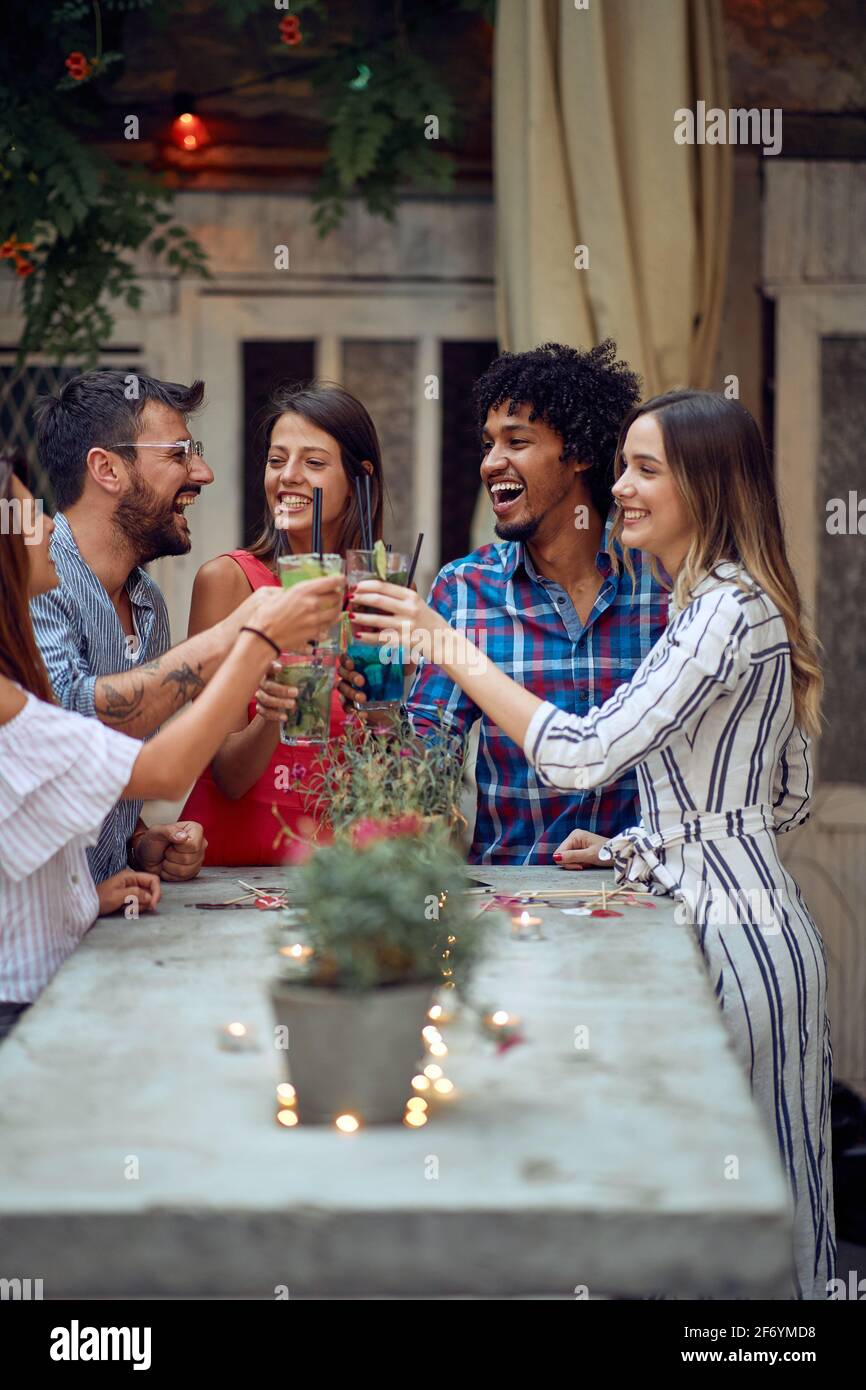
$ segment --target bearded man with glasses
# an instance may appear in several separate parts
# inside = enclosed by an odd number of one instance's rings
[[[94,718],[133,737],[146,738],[206,685],[245,624],[255,626],[263,595],[255,593],[225,621],[172,649],[166,604],[160,589],[142,566],[160,557],[186,554],[192,545],[186,512],[213,477],[200,443],[191,438],[186,418],[201,406],[205,388],[200,380],[186,386],[104,368],[72,378],[56,396],[42,397],[36,408],[39,459],[52,485],[57,512],[51,550],[61,584],[31,602],[35,633],[57,700],[67,709]],[[96,884],[130,866],[174,881],[191,878],[201,869],[206,847],[201,826],[193,821],[147,827],[141,819],[141,803],[124,801],[108,816],[87,859]]]

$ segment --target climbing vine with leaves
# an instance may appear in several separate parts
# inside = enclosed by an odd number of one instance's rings
[[[92,363],[111,334],[118,305],[138,310],[143,290],[132,257],[144,249],[158,268],[178,276],[209,276],[204,250],[171,213],[172,192],[153,175],[110,159],[93,143],[110,112],[105,93],[123,70],[124,22],[164,24],[182,7],[181,0],[30,0],[6,11],[0,70],[0,260],[21,283],[24,323],[18,362],[39,351],[59,362]],[[455,138],[455,100],[446,80],[428,56],[432,34],[458,10],[478,12],[492,23],[494,0],[395,0],[352,8],[352,25],[334,22],[328,0],[292,0],[291,6],[254,0],[217,0],[213,7],[251,43],[269,31],[268,58],[284,64],[287,75],[300,57],[328,131],[328,155],[314,197],[316,225],[323,236],[341,223],[349,197],[360,196],[373,213],[392,218],[405,183],[442,191],[451,185],[454,164],[438,143]]]

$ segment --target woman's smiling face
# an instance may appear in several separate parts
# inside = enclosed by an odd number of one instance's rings
[[[272,431],[265,469],[265,494],[276,526],[287,534],[292,550],[300,554],[312,549],[312,501],[314,487],[322,488],[323,547],[329,550],[350,500],[350,487],[343,464],[340,446],[334,438],[299,414],[289,411],[280,416]]]
[[[638,416],[629,428],[623,448],[619,475],[612,489],[612,494],[623,515],[622,540],[624,545],[645,551],[660,560],[669,575],[673,576],[684,558],[694,537],[694,525],[667,459],[661,429],[656,418],[651,414]]]

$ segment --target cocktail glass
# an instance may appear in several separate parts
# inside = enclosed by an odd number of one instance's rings
[[[352,635],[347,646],[347,654],[351,659],[355,669],[364,678],[364,685],[358,689],[367,696],[363,711],[386,709],[402,701],[404,686],[404,657],[402,651],[391,644],[384,645],[356,640]],[[346,557],[347,597],[351,604],[357,586],[362,580],[377,579],[406,587],[411,558],[409,554],[394,551],[388,552],[382,547],[377,550],[348,549]],[[355,611],[362,614],[364,610],[355,606]]]
[[[343,570],[343,561],[341,555],[325,553],[321,555],[314,552],[307,554],[287,554],[278,558],[278,563],[282,588],[288,589],[299,583],[332,575],[341,575]],[[339,646],[339,622],[332,627],[328,636],[319,645],[328,650],[337,650]]]
[[[280,653],[280,669],[271,679],[284,685],[297,687],[298,691],[295,708],[281,726],[280,737],[282,743],[289,746],[306,745],[320,745],[328,742],[330,731],[331,697],[336,673],[337,650],[320,646],[308,653]]]
[[[296,583],[342,573],[343,563],[341,555],[325,553],[320,556],[316,553],[302,554],[291,553],[278,558],[281,583],[284,588],[290,588]]]

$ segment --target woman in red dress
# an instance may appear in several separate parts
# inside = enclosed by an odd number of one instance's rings
[[[340,554],[363,545],[353,480],[370,476],[374,538],[381,536],[383,484],[380,447],[375,427],[363,404],[339,386],[315,383],[280,387],[273,394],[263,430],[265,511],[264,528],[250,549],[230,552],[204,564],[197,574],[193,591],[189,627],[190,637],[226,617],[256,588],[279,585],[277,558],[281,553],[309,553],[312,549],[312,488],[321,487],[323,551]],[[229,737],[193,789],[181,816],[204,825],[209,865],[271,865],[286,861],[288,846],[272,807],[295,834],[309,840],[317,828],[295,784],[302,782],[319,750],[282,745],[279,728],[292,704],[282,686],[268,679],[256,693],[245,719]],[[345,716],[336,688],[332,697],[331,738],[340,736]]]

